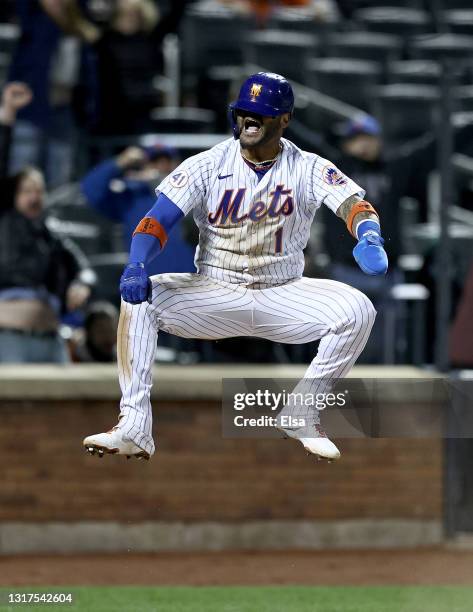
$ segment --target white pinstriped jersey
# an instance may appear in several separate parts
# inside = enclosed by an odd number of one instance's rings
[[[187,159],[157,187],[156,192],[164,194],[187,215],[192,209],[199,232],[199,245],[196,251],[195,263],[198,271],[214,279],[259,288],[279,285],[302,276],[304,267],[303,251],[309,239],[311,224],[317,209],[325,203],[334,213],[346,199],[356,193],[362,198],[365,192],[361,187],[344,175],[329,161],[315,154],[303,151],[286,139],[281,139],[282,149],[275,164],[260,178],[242,158],[239,141],[232,138],[224,141],[211,149]]]

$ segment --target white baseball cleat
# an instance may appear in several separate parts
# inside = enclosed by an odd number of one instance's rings
[[[327,438],[300,438],[300,440],[307,452],[329,460],[330,461],[340,459],[341,454],[336,445]]]
[[[116,426],[107,432],[93,435],[86,437],[83,441],[83,445],[88,453],[92,455],[96,454],[101,458],[106,454],[113,454],[126,455],[128,460],[131,456],[141,459],[150,460],[150,454],[142,449],[130,440],[125,439],[119,427]]]
[[[318,425],[314,426],[316,437],[299,437],[297,434],[298,430],[279,428],[284,434],[301,442],[308,454],[315,454],[320,461],[320,458],[326,459],[330,462],[339,459],[341,455],[340,451],[332,441],[328,438],[326,432]]]

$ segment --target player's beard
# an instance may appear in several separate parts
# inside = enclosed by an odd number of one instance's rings
[[[278,142],[282,135],[281,121],[281,117],[271,118],[266,117],[262,119],[260,134],[255,138],[247,135],[244,131],[244,119],[239,123],[240,135],[240,143],[243,149],[252,149],[266,146],[272,142]]]

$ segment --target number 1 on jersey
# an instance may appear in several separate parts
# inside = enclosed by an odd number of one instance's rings
[[[275,253],[280,254],[282,253],[282,241],[283,227],[280,227],[275,233]]]

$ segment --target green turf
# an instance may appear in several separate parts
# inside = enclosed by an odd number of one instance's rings
[[[91,587],[10,589],[16,592],[73,592],[74,601],[73,605],[7,605],[6,598],[7,589],[0,589],[0,612],[25,612],[33,610],[64,612],[65,610],[95,612],[471,612],[473,608],[473,587],[291,587]]]

